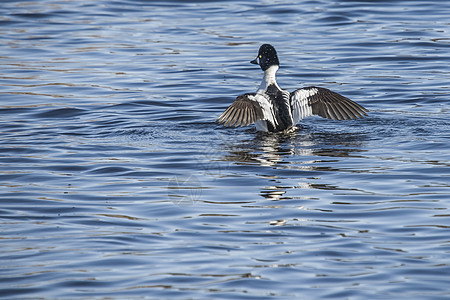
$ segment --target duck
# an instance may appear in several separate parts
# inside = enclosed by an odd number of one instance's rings
[[[336,120],[348,120],[366,117],[369,110],[348,98],[326,88],[314,86],[300,88],[292,92],[289,92],[280,88],[276,80],[276,73],[279,68],[279,61],[277,53],[274,47],[269,44],[264,44],[260,46],[257,57],[249,63],[259,65],[264,74],[261,84],[255,93],[246,93],[237,97],[233,103],[224,111],[216,121],[220,125],[227,127],[235,126],[233,127],[247,126],[255,123],[257,131],[268,132],[274,133],[291,131],[296,129],[295,125],[304,118],[315,115],[325,118]]]

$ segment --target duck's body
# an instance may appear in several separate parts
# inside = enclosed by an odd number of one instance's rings
[[[309,87],[298,89],[291,93],[283,90],[279,87],[276,81],[276,73],[279,67],[278,57],[274,48],[268,44],[263,44],[259,50],[258,57],[250,63],[258,64],[264,72],[264,76],[260,86],[256,93],[248,93],[237,97],[236,99],[218,119],[217,122],[226,126],[242,126],[256,123],[257,130],[268,132],[278,132],[292,129],[300,120],[308,116],[315,115],[331,119],[340,120],[362,118],[368,110],[351,100],[341,95],[324,88],[316,87]]]

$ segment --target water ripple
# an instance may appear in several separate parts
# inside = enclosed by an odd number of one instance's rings
[[[304,1],[300,4],[291,2],[181,1],[152,2],[135,0],[85,2],[48,0],[39,2],[5,1],[0,9],[1,68],[0,75],[0,222],[2,230],[0,293],[6,298],[134,298],[167,299],[212,298],[216,299],[377,298],[448,299],[448,202],[450,157],[448,153],[449,111],[448,103],[449,45],[448,3],[444,1]],[[274,43],[280,56],[279,86],[291,91],[302,86],[318,85],[338,91],[372,110],[366,119],[343,122],[315,118],[305,119],[294,134],[263,135],[250,128],[226,129],[213,122],[237,95],[257,89],[262,71],[249,63],[261,43]]]

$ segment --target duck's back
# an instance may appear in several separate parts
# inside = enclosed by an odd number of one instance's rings
[[[277,85],[273,84],[268,86],[265,92],[273,108],[274,118],[277,124],[268,124],[268,130],[272,132],[282,131],[288,129],[294,125],[290,105],[290,96],[289,92],[282,91]]]

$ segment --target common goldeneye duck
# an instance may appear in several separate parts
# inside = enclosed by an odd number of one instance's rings
[[[257,131],[276,132],[290,130],[302,119],[309,116],[316,115],[326,118],[337,120],[345,120],[361,118],[367,115],[368,110],[355,102],[337,93],[325,88],[312,86],[298,89],[290,93],[281,89],[278,85],[276,81],[275,75],[279,67],[279,61],[275,48],[269,44],[263,44],[259,49],[258,56],[251,63],[259,65],[264,72],[264,76],[260,86],[256,93],[248,93],[238,96],[235,101],[231,104],[217,120],[217,124],[224,124],[224,126],[244,126],[256,123]]]

